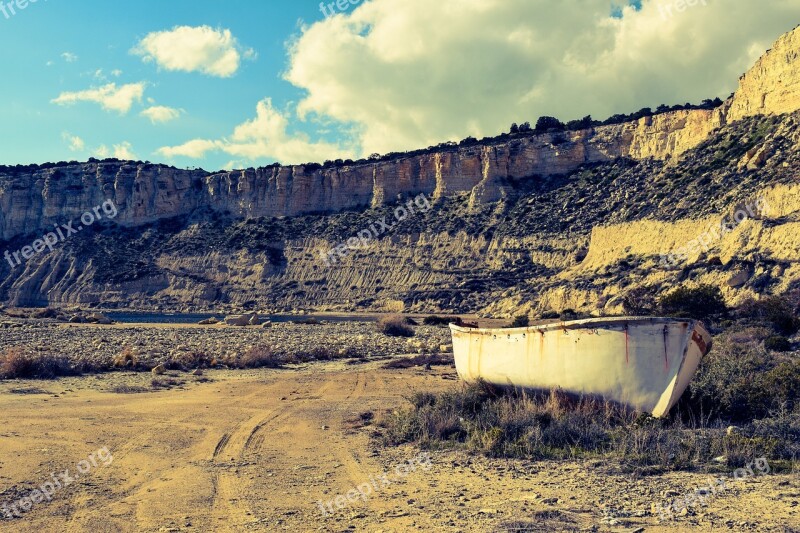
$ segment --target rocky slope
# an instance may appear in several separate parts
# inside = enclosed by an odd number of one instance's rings
[[[619,306],[619,294],[641,283],[659,290],[678,279],[722,283],[732,301],[753,293],[786,290],[800,274],[795,259],[799,243],[795,217],[800,205],[797,182],[800,104],[800,28],[784,35],[742,80],[736,94],[718,109],[669,112],[633,122],[581,131],[531,136],[365,164],[327,168],[277,166],[212,174],[141,163],[101,162],[28,168],[6,168],[0,172],[0,240],[0,252],[19,250],[38,236],[111,199],[118,215],[15,267],[0,261],[0,299],[18,305],[88,303],[112,306],[202,308],[226,303],[233,307],[484,311],[503,315],[523,309],[609,311]],[[732,209],[763,196],[770,208],[688,256],[680,265],[659,266],[660,257],[700,235]],[[431,204],[375,238],[380,219],[395,223],[395,202],[425,194]],[[372,228],[369,245],[349,250],[332,262],[324,260],[326,251]],[[724,281],[740,271],[747,272],[745,283],[730,288]]]

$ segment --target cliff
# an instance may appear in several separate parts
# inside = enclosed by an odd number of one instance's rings
[[[68,222],[110,199],[118,209],[117,226],[72,239],[57,250],[13,268],[0,261],[0,299],[17,304],[80,303],[201,308],[220,303],[269,307],[450,309],[504,312],[535,304],[536,308],[603,308],[628,283],[614,277],[619,261],[644,265],[735,205],[763,192],[785,212],[768,225],[746,229],[773,244],[763,255],[776,264],[789,264],[796,228],[787,226],[794,214],[796,189],[787,189],[788,199],[768,192],[795,179],[799,128],[793,112],[800,108],[800,28],[782,37],[740,81],[739,90],[719,109],[669,112],[627,123],[571,132],[536,135],[364,164],[331,168],[277,167],[211,173],[143,163],[101,162],[0,170],[0,250],[16,250],[55,225]],[[429,195],[435,208],[329,267],[320,263],[318,256],[391,212],[395,201],[422,193]],[[736,239],[719,242],[724,275],[742,261],[759,262],[755,247],[735,249]],[[671,280],[669,272],[642,273],[637,282],[660,283]],[[592,279],[607,279],[606,287],[594,286]]]

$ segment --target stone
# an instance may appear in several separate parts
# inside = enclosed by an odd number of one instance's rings
[[[199,325],[213,325],[217,324],[221,321],[215,317],[210,317],[212,318],[205,319],[198,322]]]
[[[152,374],[157,375],[162,375],[166,372],[166,368],[164,364],[160,364],[156,366],[151,370]]]
[[[235,315],[227,316],[224,320],[225,324],[230,326],[243,327],[250,325],[254,318],[254,316],[257,320],[257,314],[254,313],[250,314]]]
[[[746,284],[749,279],[750,279],[751,275],[748,271],[742,270],[733,275],[727,282],[727,285],[732,288],[738,288]]]

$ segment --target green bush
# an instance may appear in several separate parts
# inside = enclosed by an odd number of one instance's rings
[[[782,335],[791,335],[800,330],[800,319],[795,315],[792,303],[787,298],[779,296],[771,296],[756,300],[749,300],[740,305],[736,313],[739,318],[749,319],[768,324],[778,333]]]
[[[710,285],[701,285],[695,288],[681,287],[670,293],[658,299],[657,306],[660,313],[666,316],[684,317],[704,320],[716,315],[724,314],[727,310],[720,288]]]
[[[446,326],[453,320],[443,317],[435,316],[435,315],[424,317],[423,322],[424,325],[435,326]]]
[[[792,347],[791,343],[788,338],[779,335],[771,336],[764,341],[764,345],[766,349],[774,351],[782,352],[786,352],[791,351]]]
[[[515,328],[528,327],[530,324],[529,316],[525,315],[520,315],[515,317],[509,327],[511,328]]]

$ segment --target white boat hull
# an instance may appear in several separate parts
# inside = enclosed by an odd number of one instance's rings
[[[493,329],[465,328],[451,324],[455,361],[459,377],[468,383],[482,380],[495,385],[542,390],[559,389],[572,394],[601,397],[659,417],[665,416],[678,400],[692,379],[701,360],[711,348],[712,338],[699,321],[680,319],[623,317],[591,319],[519,328]]]

